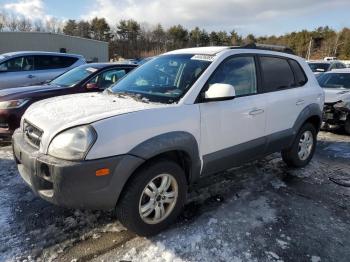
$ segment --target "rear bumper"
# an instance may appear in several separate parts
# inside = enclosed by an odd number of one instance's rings
[[[114,208],[125,183],[129,177],[139,165],[143,163],[142,159],[129,155],[122,155],[102,159],[85,161],[68,161],[59,159],[43,154],[26,142],[23,135],[20,131],[16,131],[13,136],[13,149],[19,172],[24,181],[31,187],[34,192],[42,198],[54,204],[71,208],[96,209],[110,209]],[[110,170],[110,174],[105,176],[96,176],[96,170],[107,168]]]

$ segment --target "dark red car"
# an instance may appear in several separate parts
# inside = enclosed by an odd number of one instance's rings
[[[59,76],[48,83],[38,86],[31,86],[6,89],[0,90],[0,141],[6,141],[10,140],[14,130],[19,127],[21,118],[27,108],[34,102],[48,98],[58,96],[78,93],[102,91],[111,86],[126,74],[136,67],[136,65],[128,64],[98,63],[93,63],[91,64],[86,64],[75,68]]]

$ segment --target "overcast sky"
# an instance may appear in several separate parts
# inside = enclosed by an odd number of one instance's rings
[[[60,19],[90,19],[96,16],[106,18],[109,23],[113,25],[121,19],[133,18],[139,22],[144,22],[151,24],[161,23],[166,27],[176,24],[181,24],[188,28],[198,26],[207,30],[225,30],[230,31],[234,29],[244,35],[251,33],[258,35],[282,34],[288,32],[304,29],[313,29],[320,26],[328,25],[335,29],[339,29],[346,26],[350,27],[350,0],[0,0],[0,9],[33,19],[50,19],[50,17],[56,17]]]

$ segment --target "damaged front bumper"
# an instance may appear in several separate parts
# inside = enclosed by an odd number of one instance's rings
[[[36,194],[48,201],[57,205],[72,208],[95,209],[113,209],[115,206],[126,180],[132,173],[144,160],[130,155],[122,155],[93,160],[69,161],[60,159],[41,153],[26,140],[24,133],[17,129],[14,134],[12,143],[14,156],[20,175]],[[110,169],[110,174],[106,176],[97,176],[96,171],[102,169]]]
[[[331,103],[325,103],[323,113],[323,122],[330,125],[335,125],[337,126],[344,125],[347,120],[350,119],[350,102],[346,102],[340,101],[339,102]]]

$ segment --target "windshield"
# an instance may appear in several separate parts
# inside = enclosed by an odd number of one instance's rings
[[[308,63],[310,67],[313,72],[324,72],[328,71],[328,70],[330,66],[330,64],[328,63]]]
[[[328,88],[343,88],[350,89],[350,73],[326,73],[328,74],[324,74],[318,78],[317,79],[321,87]]]
[[[85,65],[73,69],[61,75],[50,82],[52,84],[64,87],[72,87],[80,82],[97,71],[98,69],[91,66]]]
[[[152,102],[171,103],[177,102],[190,88],[192,85],[209,65],[211,63],[207,56],[191,55],[164,55],[151,60],[140,67],[133,71],[115,85],[109,89],[112,92],[118,94],[126,94],[135,95],[140,98],[144,98]]]

